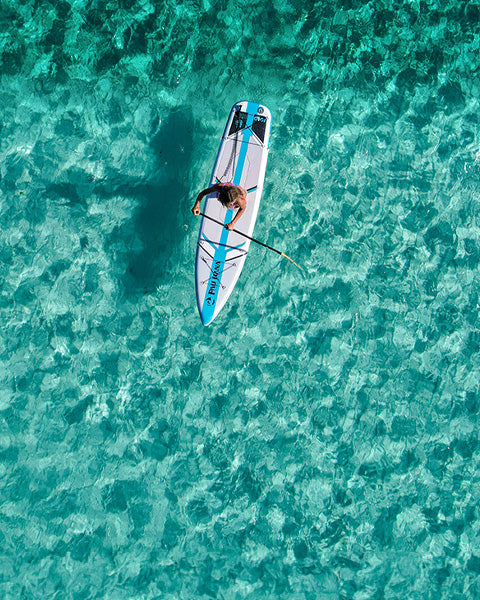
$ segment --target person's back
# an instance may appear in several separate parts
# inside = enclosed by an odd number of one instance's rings
[[[212,193],[217,192],[217,198],[221,203],[224,206],[229,209],[234,210],[238,209],[238,211],[230,223],[225,224],[225,228],[231,231],[242,215],[245,212],[247,203],[247,192],[240,186],[230,183],[222,183],[218,184],[215,184],[209,188],[205,189],[200,192],[192,209],[192,213],[196,215],[200,215],[200,203],[203,197]]]

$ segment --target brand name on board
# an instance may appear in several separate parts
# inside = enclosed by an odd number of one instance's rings
[[[210,286],[208,290],[208,296],[214,296],[216,295],[219,279],[221,263],[220,261],[216,261],[215,264],[210,282]],[[209,297],[206,302],[210,305],[213,303],[214,299]]]

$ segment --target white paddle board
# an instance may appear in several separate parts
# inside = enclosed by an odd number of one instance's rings
[[[271,114],[267,106],[247,101],[242,101],[235,104],[230,113],[220,146],[210,182],[210,186],[216,183],[231,183],[242,186],[247,192],[247,205],[246,210],[236,224],[234,229],[249,236],[252,235],[262,192],[268,154],[271,118]],[[197,247],[196,264],[196,293],[198,307],[203,325],[207,325],[213,321],[227,301],[238,279],[244,265],[251,241],[233,231],[228,231],[222,224],[227,224],[232,220],[236,212],[222,206],[217,198],[217,194],[210,194],[206,199],[204,214],[220,222],[221,225],[202,217]]]

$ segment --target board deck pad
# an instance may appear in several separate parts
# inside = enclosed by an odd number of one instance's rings
[[[247,209],[235,225],[236,230],[251,237],[258,212],[263,185],[268,154],[271,119],[271,113],[266,106],[253,102],[243,101],[235,104],[229,115],[220,146],[210,182],[210,186],[216,183],[231,183],[242,186],[247,192]],[[197,247],[196,264],[196,287],[197,303],[203,325],[207,325],[213,321],[225,304],[233,289],[243,268],[251,241],[233,231],[229,231],[219,224],[202,217]],[[208,216],[224,224],[230,223],[236,212],[222,206],[215,194],[207,196],[203,212]]]

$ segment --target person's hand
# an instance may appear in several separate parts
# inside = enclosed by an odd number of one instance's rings
[[[199,215],[200,213],[200,209],[198,205],[194,205],[194,207],[192,209],[192,213],[195,215]]]
[[[235,223],[231,222],[227,224],[225,224],[225,228],[230,231],[232,231],[234,228],[234,224]]]

